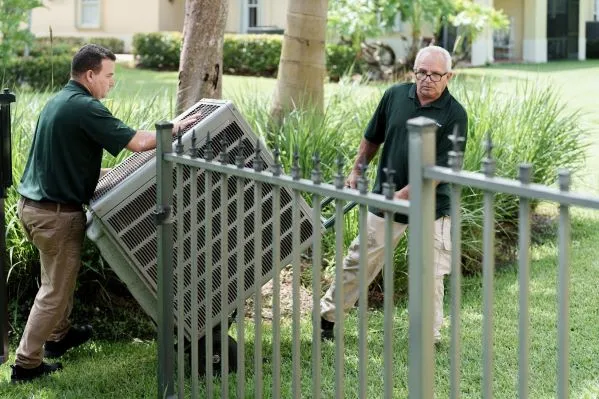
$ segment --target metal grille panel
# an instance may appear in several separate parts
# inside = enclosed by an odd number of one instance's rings
[[[93,196],[90,202],[96,202],[122,181],[149,161],[156,157],[155,150],[133,154],[100,179]],[[186,117],[200,113],[199,123],[205,119],[223,105],[199,103],[181,115],[178,119],[182,119]],[[187,133],[193,127],[189,127],[181,131]]]
[[[222,311],[220,298],[223,293],[227,296],[228,312],[232,311],[239,300],[244,300],[258,291],[261,286],[273,276],[273,245],[281,243],[282,266],[286,264],[292,254],[292,196],[290,190],[281,189],[281,232],[272,232],[272,185],[262,184],[261,203],[254,204],[255,183],[251,180],[242,181],[243,217],[237,218],[237,178],[229,176],[223,185],[221,175],[212,174],[212,193],[205,193],[205,171],[182,165],[175,166],[183,169],[183,187],[176,187],[176,168],[174,172],[173,220],[176,235],[178,214],[183,211],[184,237],[175,238],[173,253],[175,267],[175,283],[178,279],[177,273],[183,272],[185,321],[188,337],[191,331],[191,307],[194,300],[191,296],[191,282],[194,271],[198,273],[199,281],[197,302],[199,323],[197,327],[202,335],[206,327],[206,284],[211,284],[213,293],[213,319],[216,324]],[[157,294],[156,230],[153,219],[156,199],[155,153],[144,158],[146,162],[140,166],[140,157],[127,159],[106,177],[111,180],[110,184],[98,187],[91,209],[120,248],[114,248],[126,254],[131,264],[123,265],[110,264],[112,268],[135,268],[155,298]],[[240,148],[244,149],[245,167],[252,167],[257,138],[230,103],[223,103],[220,107],[210,108],[211,118],[204,117],[195,127],[196,137],[200,154],[203,158],[206,148],[206,134],[210,132],[214,154],[219,154],[226,146],[229,164],[235,159]],[[211,195],[212,205],[212,276],[208,277],[205,264],[206,252],[206,205],[207,195]],[[309,245],[313,229],[308,207],[303,201],[300,205],[300,232],[302,247]],[[243,278],[244,298],[238,298],[237,257],[243,257]],[[257,228],[262,230],[262,260],[255,259],[254,241]],[[193,233],[197,235],[197,260],[190,260]],[[268,167],[272,165],[273,161],[268,151],[261,151],[261,161]],[[191,221],[192,194],[197,202],[197,220]],[[262,279],[255,284],[254,277],[254,266],[260,264]],[[191,141],[191,131],[183,135],[183,143],[187,152]],[[254,221],[256,206],[262,206],[262,221]],[[226,267],[229,281],[225,285],[221,280],[221,267]],[[222,260],[220,246],[223,240],[227,250],[228,257]],[[191,194],[190,185],[192,177],[197,180],[197,192]],[[184,209],[180,211],[176,207],[178,195],[182,195]],[[221,189],[227,190],[227,204],[221,204]],[[237,229],[243,229],[243,242],[237,242]],[[226,212],[227,226],[221,226],[221,212]],[[178,245],[183,245],[183,259],[177,259]],[[178,118],[191,114],[192,109]],[[138,168],[145,168],[144,172],[137,172]],[[115,204],[102,207],[101,203]]]

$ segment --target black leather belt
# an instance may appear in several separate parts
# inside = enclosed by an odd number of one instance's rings
[[[24,205],[40,209],[57,212],[63,211],[64,212],[82,212],[83,210],[82,205],[78,204],[64,204],[48,201],[37,201],[24,197],[22,197]]]

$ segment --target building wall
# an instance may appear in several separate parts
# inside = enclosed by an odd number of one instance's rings
[[[527,62],[547,62],[548,57],[547,52],[547,0],[524,0],[524,18],[523,43],[523,60]]]
[[[263,19],[264,22],[263,25],[268,26],[275,26],[281,28],[286,29],[287,25],[287,12],[288,4],[289,0],[261,0],[264,8]]]
[[[52,27],[53,36],[70,36],[89,37],[96,36],[116,37],[124,40],[126,47],[130,48],[132,36],[137,32],[151,32],[159,30],[158,0],[102,0],[100,6],[100,28],[87,28],[79,27],[79,0],[43,0],[44,7],[37,8],[32,11],[31,30],[36,36],[49,36],[49,31],[48,27]],[[185,0],[173,0],[178,3]]]
[[[225,28],[225,32],[230,33],[238,33],[241,28],[241,4],[246,2],[243,0],[228,0],[228,14]]]
[[[586,21],[593,21],[595,17],[595,7],[599,2],[592,0],[580,0],[580,14],[579,19],[580,23],[579,30],[579,55],[578,59],[582,60],[586,59]]]
[[[286,17],[288,0],[258,0],[258,25],[271,27],[286,28]],[[236,33],[245,32],[247,28],[248,22],[247,0],[228,0],[229,4],[229,12],[226,27],[226,32],[231,33]]]
[[[504,12],[512,22],[510,26],[510,33],[513,41],[512,58],[516,60],[521,60],[523,55],[523,43],[524,21],[523,17],[524,11],[524,5],[522,0],[495,0],[494,7],[499,10],[503,10]]]
[[[185,0],[176,0],[164,1],[159,1],[159,10],[158,14],[159,18],[159,25],[158,29],[161,31],[182,31],[185,14]]]

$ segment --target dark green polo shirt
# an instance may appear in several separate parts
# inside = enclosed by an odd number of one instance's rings
[[[436,120],[438,128],[436,135],[436,165],[443,166],[448,166],[448,152],[452,149],[453,145],[449,138],[453,131],[454,125],[458,126],[461,136],[466,138],[468,123],[466,111],[453,97],[446,88],[441,97],[432,103],[421,106],[416,93],[416,85],[412,83],[405,83],[392,86],[384,94],[374,114],[367,127],[364,138],[374,144],[384,144],[377,171],[377,175],[373,191],[375,193],[382,193],[382,183],[386,181],[386,176],[383,170],[389,166],[395,171],[394,180],[396,191],[409,184],[409,149],[407,120],[422,116]],[[436,190],[436,218],[449,215],[450,205],[450,193],[449,186],[445,183],[440,183]],[[407,223],[408,219],[406,215],[396,214],[395,221],[401,223]],[[377,209],[372,208],[371,212],[382,215]]]
[[[136,132],[111,114],[111,113],[100,101],[96,99],[80,84],[72,80],[47,103],[39,116],[32,145],[18,191],[22,196],[35,200],[46,200],[60,203],[79,204],[88,204],[99,179],[103,149],[115,156],[126,146]]]

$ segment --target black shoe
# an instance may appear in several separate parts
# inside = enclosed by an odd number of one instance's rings
[[[26,382],[49,374],[62,369],[62,363],[48,363],[42,362],[39,366],[31,369],[24,368],[20,366],[16,365],[12,365],[11,383],[15,383]]]
[[[78,327],[72,326],[62,340],[58,341],[47,341],[44,347],[45,349],[44,356],[50,358],[54,358],[62,356],[67,350],[78,346],[89,340],[92,335],[92,327],[88,325]]]
[[[331,322],[323,318],[321,318],[321,340],[324,341],[333,341],[334,339],[334,322]]]

